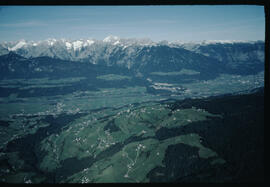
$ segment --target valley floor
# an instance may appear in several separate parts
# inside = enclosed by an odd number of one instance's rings
[[[171,89],[178,86],[170,83],[164,84],[152,83],[145,87],[140,85],[120,88],[101,88],[94,90],[69,90],[74,85],[86,79],[82,78],[50,80],[46,79],[20,80],[9,80],[1,81],[1,89],[7,94],[0,97],[0,176],[1,182],[10,183],[62,183],[149,182],[247,182],[264,180],[264,93],[262,85],[263,81],[263,74],[259,74],[254,79],[257,83],[251,82],[253,77],[236,77],[224,75],[214,80],[190,84],[181,84],[183,89]],[[125,79],[130,82],[128,77],[108,75],[99,77],[99,79]],[[178,94],[163,92],[156,92],[163,88],[167,90],[177,90]],[[56,87],[61,94],[47,95],[52,91]],[[227,94],[228,89],[224,85],[231,85],[230,90],[239,94]],[[247,93],[242,92],[244,87],[249,90],[256,89]]]

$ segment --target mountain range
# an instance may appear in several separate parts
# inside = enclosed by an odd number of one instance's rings
[[[0,55],[1,78],[21,77],[27,75],[36,77],[45,76],[49,76],[54,73],[57,74],[62,68],[61,74],[69,70],[77,72],[76,76],[88,74],[96,67],[102,67],[103,69],[116,69],[120,68],[122,72],[125,72],[136,77],[145,77],[154,72],[176,72],[185,69],[193,70],[201,73],[197,75],[201,79],[213,78],[220,74],[231,74],[248,75],[257,73],[264,70],[264,41],[213,41],[191,42],[184,43],[182,42],[170,42],[166,41],[154,42],[149,39],[126,39],[113,36],[109,36],[102,40],[88,39],[80,40],[50,39],[38,42],[21,40],[16,42],[4,42],[0,44]]]

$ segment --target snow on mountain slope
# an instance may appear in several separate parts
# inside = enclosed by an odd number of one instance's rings
[[[16,45],[11,48],[8,48],[9,51],[16,51],[16,50],[21,48],[25,45],[27,44],[24,40],[20,40],[22,41],[19,41]]]
[[[207,60],[210,61],[216,60],[228,65],[229,68],[242,64],[247,66],[251,63],[262,63],[264,60],[264,42],[260,41],[246,41],[224,40],[216,40],[192,42],[170,42],[166,41],[154,42],[146,38],[139,39],[133,38],[120,38],[116,36],[108,36],[102,40],[88,39],[73,40],[61,39],[60,40],[52,39],[37,42],[21,40],[17,42],[5,42],[0,45],[0,55],[4,55],[11,51],[26,58],[46,56],[63,60],[90,62],[90,63],[95,64],[117,65],[124,66],[131,69],[133,66],[142,68],[145,67],[152,68],[146,64],[152,63],[152,66],[160,64],[166,64],[166,67],[178,67],[179,64],[185,64],[187,65],[198,61],[199,58],[202,61],[208,61],[200,56],[196,55],[190,55],[188,51],[207,57],[211,57]]]
[[[118,41],[121,39],[119,37],[110,35],[110,36],[107,37],[103,39],[103,42],[109,42],[109,43]]]
[[[79,51],[83,48],[86,48],[94,44],[105,45],[112,45],[121,47],[124,49],[128,47],[136,45],[137,46],[151,46],[164,45],[172,47],[180,47],[189,50],[196,51],[199,47],[203,46],[223,44],[231,44],[248,43],[253,44],[257,42],[252,41],[248,41],[226,40],[214,40],[191,42],[180,42],[182,41],[170,42],[166,41],[154,42],[149,39],[121,38],[111,35],[99,41],[98,40],[88,39],[72,40],[60,39],[62,40],[50,39],[36,42],[30,41],[21,40],[17,42],[5,42],[0,45],[5,48],[6,48],[10,51],[16,51],[23,48],[27,51],[29,48],[41,46],[41,45],[46,48],[55,47],[63,47],[68,50]]]

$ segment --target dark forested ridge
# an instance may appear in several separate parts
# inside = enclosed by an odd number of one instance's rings
[[[189,173],[188,173],[183,177],[176,177],[170,180],[172,181],[185,182],[192,182],[196,181],[201,182],[252,182],[250,181],[257,182],[264,181],[264,112],[264,90],[261,89],[254,93],[245,95],[233,95],[214,98],[193,100],[189,99],[183,101],[175,102],[170,106],[172,110],[183,109],[193,107],[199,108],[217,114],[221,114],[222,117],[209,118],[208,120],[199,122],[194,122],[190,125],[171,129],[163,128],[156,133],[156,137],[160,140],[163,140],[173,136],[177,136],[181,134],[198,133],[202,138],[202,144],[214,150],[222,157],[226,160],[226,164],[219,167],[205,167],[194,162],[192,167],[196,167]],[[167,172],[174,172],[174,168],[169,165],[175,161],[170,161],[170,159],[174,159],[173,155],[169,156],[171,154],[178,155],[182,155],[188,160],[190,152],[180,151],[184,148],[180,145],[168,147],[165,159],[166,167],[162,169]],[[159,181],[160,179],[153,177],[153,181]],[[187,164],[185,167],[189,170],[191,166]],[[177,168],[176,168],[175,172],[179,172]],[[184,168],[179,168],[181,172]]]

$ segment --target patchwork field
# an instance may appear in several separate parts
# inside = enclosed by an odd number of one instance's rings
[[[170,88],[177,85],[168,83],[155,83],[151,80],[144,86],[128,86],[120,88],[101,87],[97,89],[80,89],[70,90],[64,88],[69,87],[82,88],[77,86],[88,79],[82,77],[61,79],[27,79],[1,80],[0,85],[1,89],[5,91],[0,99],[0,174],[2,182],[15,183],[84,183],[95,182],[99,183],[114,182],[163,182],[186,181],[215,181],[219,182],[234,180],[234,174],[241,163],[234,165],[235,159],[227,155],[231,150],[226,153],[220,147],[226,146],[225,135],[218,134],[230,120],[226,113],[227,106],[223,108],[224,111],[216,112],[203,104],[208,103],[207,99],[180,100],[191,96],[195,98],[208,96],[207,91],[217,89],[219,94],[226,94],[226,89],[221,88],[225,83],[220,81],[223,77],[201,84],[197,83],[178,85],[188,89],[179,94],[153,94],[148,92],[147,87],[152,85]],[[260,124],[257,128],[261,128],[260,107],[255,112],[252,107],[244,116],[248,116],[254,124]],[[103,81],[115,81],[130,80],[129,77],[109,74],[97,77]],[[244,81],[249,85],[252,77],[231,77],[231,85],[232,91],[242,90],[235,86],[237,81]],[[239,108],[254,105],[247,99]],[[54,94],[47,95],[52,89],[63,90]],[[258,84],[254,84],[255,89],[264,81],[256,77]],[[241,119],[234,116],[235,122],[241,123]],[[234,131],[232,126],[228,126],[228,133]],[[224,138],[221,142],[216,141],[217,136]],[[260,103],[263,97],[259,96],[255,100]],[[38,96],[30,92],[39,92],[44,94]],[[164,76],[168,74],[155,73],[155,75]],[[197,90],[200,90],[200,96],[196,95]],[[235,106],[235,99],[230,102]],[[195,74],[187,71],[182,73]],[[222,101],[216,101],[217,106]],[[212,128],[214,134],[209,134]],[[172,76],[179,74],[172,72]],[[216,176],[212,173],[218,172]],[[206,83],[209,87],[204,87]],[[262,131],[258,130],[258,135]]]

